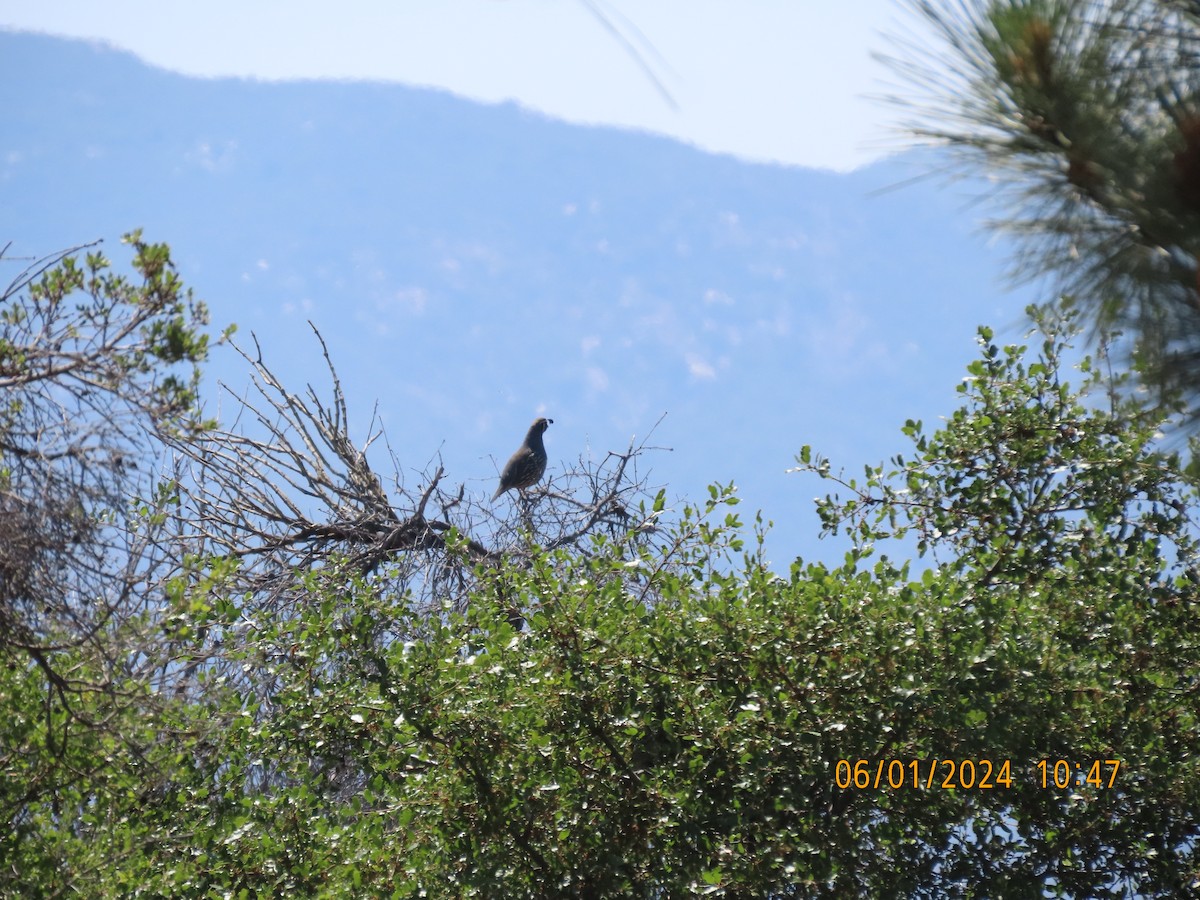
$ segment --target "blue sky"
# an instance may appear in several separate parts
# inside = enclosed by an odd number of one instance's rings
[[[888,73],[871,55],[889,47],[883,33],[915,25],[898,0],[856,0],[852,3],[820,3],[791,0],[656,0],[650,3],[623,0],[377,0],[336,5],[323,0],[210,0],[201,4],[152,3],[147,0],[57,0],[53,3],[0,0],[0,26],[110,42],[156,65],[186,74],[284,79],[307,78],[370,79],[440,87],[479,101],[513,100],[567,121],[645,129],[746,159],[845,170],[869,161],[896,144],[889,135],[887,107],[869,98],[884,91]],[[674,108],[655,87],[655,78],[670,95]]]

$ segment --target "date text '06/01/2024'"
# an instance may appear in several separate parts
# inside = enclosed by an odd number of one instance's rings
[[[839,759],[835,766],[835,782],[839,789],[870,789],[897,790],[905,788],[930,789],[1008,789],[1021,784],[1014,778],[1012,760],[956,760],[935,758],[928,760],[899,760]],[[1116,759],[1094,760],[1077,763],[1062,759],[1052,760],[1046,759],[1032,765],[1028,784],[1045,789],[1064,789],[1074,786],[1088,785],[1097,788],[1113,788],[1121,763]]]

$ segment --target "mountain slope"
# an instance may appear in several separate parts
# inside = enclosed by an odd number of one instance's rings
[[[0,150],[0,240],[13,240],[9,255],[33,255],[103,236],[117,258],[116,237],[133,227],[172,245],[186,280],[212,307],[217,324],[233,321],[260,337],[267,358],[295,388],[325,382],[308,318],[327,339],[361,429],[375,402],[403,465],[419,470],[440,449],[451,478],[490,494],[498,462],[539,411],[557,420],[547,438],[552,470],[582,453],[620,449],[668,413],[653,443],[675,449],[655,456],[653,480],[692,497],[710,480],[737,480],[749,504],[780,524],[770,548],[779,561],[831,552],[813,541],[812,483],[782,473],[801,444],[812,444],[853,470],[902,449],[901,423],[948,413],[979,322],[1012,325],[1026,300],[999,291],[997,255],[977,238],[963,199],[928,181],[891,191],[921,168],[919,160],[901,158],[846,175],[740,162],[647,134],[565,125],[510,105],[485,106],[439,92],[386,84],[201,80],[173,75],[101,46],[29,34],[0,32],[0,74],[13,85]],[[214,375],[241,389],[245,370],[230,353],[215,362]]]

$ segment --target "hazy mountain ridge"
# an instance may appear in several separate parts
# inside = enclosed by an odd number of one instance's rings
[[[914,174],[903,159],[846,175],[740,162],[646,134],[562,124],[507,104],[489,107],[436,91],[385,84],[190,79],[146,66],[131,56],[99,45],[0,31],[0,64],[13,91],[0,153],[3,239],[15,241],[10,254],[36,254],[102,236],[117,259],[116,236],[134,226],[172,245],[185,278],[213,308],[215,320],[259,333],[269,357],[296,386],[320,377],[308,317],[323,330],[363,427],[375,398],[404,463],[418,468],[441,445],[453,478],[473,482],[495,477],[488,455],[501,456],[539,410],[558,420],[546,440],[553,461],[619,446],[669,411],[659,442],[677,448],[655,466],[674,491],[691,494],[710,479],[735,479],[767,514],[810,536],[812,484],[781,475],[801,443],[813,443],[853,468],[900,450],[903,419],[949,412],[976,322],[1015,322],[1023,301],[998,292],[998,257],[975,236],[962,200],[930,182],[880,193]],[[219,376],[245,380],[229,358],[215,366]]]

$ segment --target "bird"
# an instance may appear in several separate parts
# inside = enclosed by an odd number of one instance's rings
[[[521,491],[536,484],[543,476],[547,463],[547,456],[542,436],[553,420],[539,417],[532,423],[523,443],[513,454],[505,465],[500,478],[500,483],[492,498],[493,502],[506,491],[515,488]]]

